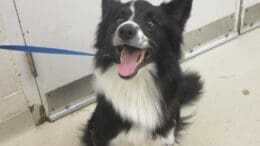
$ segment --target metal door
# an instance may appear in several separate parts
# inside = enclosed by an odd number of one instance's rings
[[[78,1],[60,0],[16,0],[15,3],[17,8],[23,31],[25,40],[28,45],[35,45],[70,49],[90,52],[94,52],[93,45],[97,23],[98,23],[100,14],[100,1],[76,0]],[[36,78],[41,94],[46,112],[49,116],[64,112],[64,110],[71,110],[79,106],[80,101],[89,102],[88,98],[86,96],[92,92],[90,91],[86,91],[89,83],[89,76],[92,72],[92,57],[67,56],[32,54],[33,59],[38,76]],[[85,89],[78,89],[84,85]],[[84,79],[84,83],[79,79]],[[51,119],[57,119],[56,115],[54,118]]]
[[[186,59],[194,56],[204,52],[234,38],[238,36],[237,27],[239,18],[240,0],[194,0],[193,4],[193,8],[190,20],[189,20],[186,28],[186,32],[184,36],[184,45],[183,47],[185,51],[185,55]]]

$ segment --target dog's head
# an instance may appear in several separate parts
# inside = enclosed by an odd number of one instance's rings
[[[98,49],[96,57],[96,67],[100,68],[104,71],[112,65],[116,65],[119,76],[125,79],[128,79],[136,76],[140,70],[150,63],[154,63],[158,65],[164,62],[176,64],[180,56],[180,47],[182,39],[182,33],[186,22],[190,14],[192,4],[192,0],[173,0],[168,3],[164,3],[158,6],[155,6],[146,1],[141,0],[133,1],[126,3],[122,3],[118,0],[102,0],[102,20],[98,27],[96,47]]]

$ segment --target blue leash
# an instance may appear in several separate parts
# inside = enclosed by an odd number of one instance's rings
[[[95,54],[91,53],[77,51],[61,49],[53,48],[44,47],[32,46],[27,46],[11,45],[0,45],[0,49],[2,49],[14,51],[19,51],[26,52],[37,53],[54,54],[67,55],[71,55],[88,56],[95,56]]]

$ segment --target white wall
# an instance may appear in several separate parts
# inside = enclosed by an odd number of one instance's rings
[[[19,26],[19,24],[15,10],[12,0],[1,0],[0,3],[0,15],[2,23],[2,29],[5,29],[5,34],[6,38],[5,43],[15,44],[19,44],[24,45],[24,44],[21,32]],[[20,77],[24,91],[26,97],[28,101],[30,106],[35,105],[41,105],[41,101],[37,88],[35,81],[35,78],[32,76],[28,62],[27,57],[25,53],[13,52],[14,57],[16,64],[17,69],[21,75],[21,77]],[[1,44],[3,43],[2,41]]]
[[[31,75],[29,68],[27,61],[26,55],[23,53],[19,53],[1,50],[0,51],[0,136],[0,145],[3,140],[30,128],[34,125],[34,119],[28,107],[34,104],[41,105],[40,99],[35,85],[31,84],[36,82]],[[0,0],[0,44],[15,43],[22,44],[22,39],[17,18],[15,12],[12,1],[8,0]]]
[[[96,27],[100,17],[100,0],[96,1],[80,0],[75,1],[55,0],[16,0],[17,6],[24,30],[27,43],[31,45],[36,45],[70,49],[83,51],[94,52],[93,45],[95,38]],[[37,70],[39,75],[37,79],[43,96],[47,92],[76,80],[91,73],[92,59],[88,57],[70,56],[48,55],[38,54],[33,54]]]
[[[20,113],[28,109],[28,105],[25,98],[20,79],[20,76],[16,68],[16,65],[12,53],[8,51],[0,50],[0,123],[15,115],[16,114]],[[0,14],[0,44],[3,44],[7,42],[7,37],[4,25],[4,22],[1,13]]]
[[[244,0],[243,3],[244,7],[249,7],[254,5],[258,3],[260,3],[260,0]]]
[[[13,54],[11,52],[7,51],[0,50],[0,124],[5,121],[22,113],[28,111],[28,108],[29,104],[27,103],[20,79],[20,76],[16,68],[16,64],[15,63]],[[0,41],[1,44],[4,41]]]
[[[223,18],[232,14],[236,13],[237,7],[237,2],[238,4],[239,0],[194,0],[193,3],[193,7],[190,19],[189,20],[186,27],[186,31],[190,31],[198,28],[208,24],[217,20]]]

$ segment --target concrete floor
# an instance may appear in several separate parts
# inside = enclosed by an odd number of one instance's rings
[[[205,84],[204,95],[200,101],[191,108],[185,109],[185,111],[196,111],[194,117],[190,120],[193,122],[192,126],[183,133],[183,137],[180,146],[260,146],[260,72],[260,29],[248,33],[237,39],[197,57],[183,64],[184,68],[197,71],[202,74]],[[53,123],[47,123],[2,142],[1,146],[80,146],[79,138],[82,133],[81,130],[95,107],[95,105],[91,105],[60,120]]]

